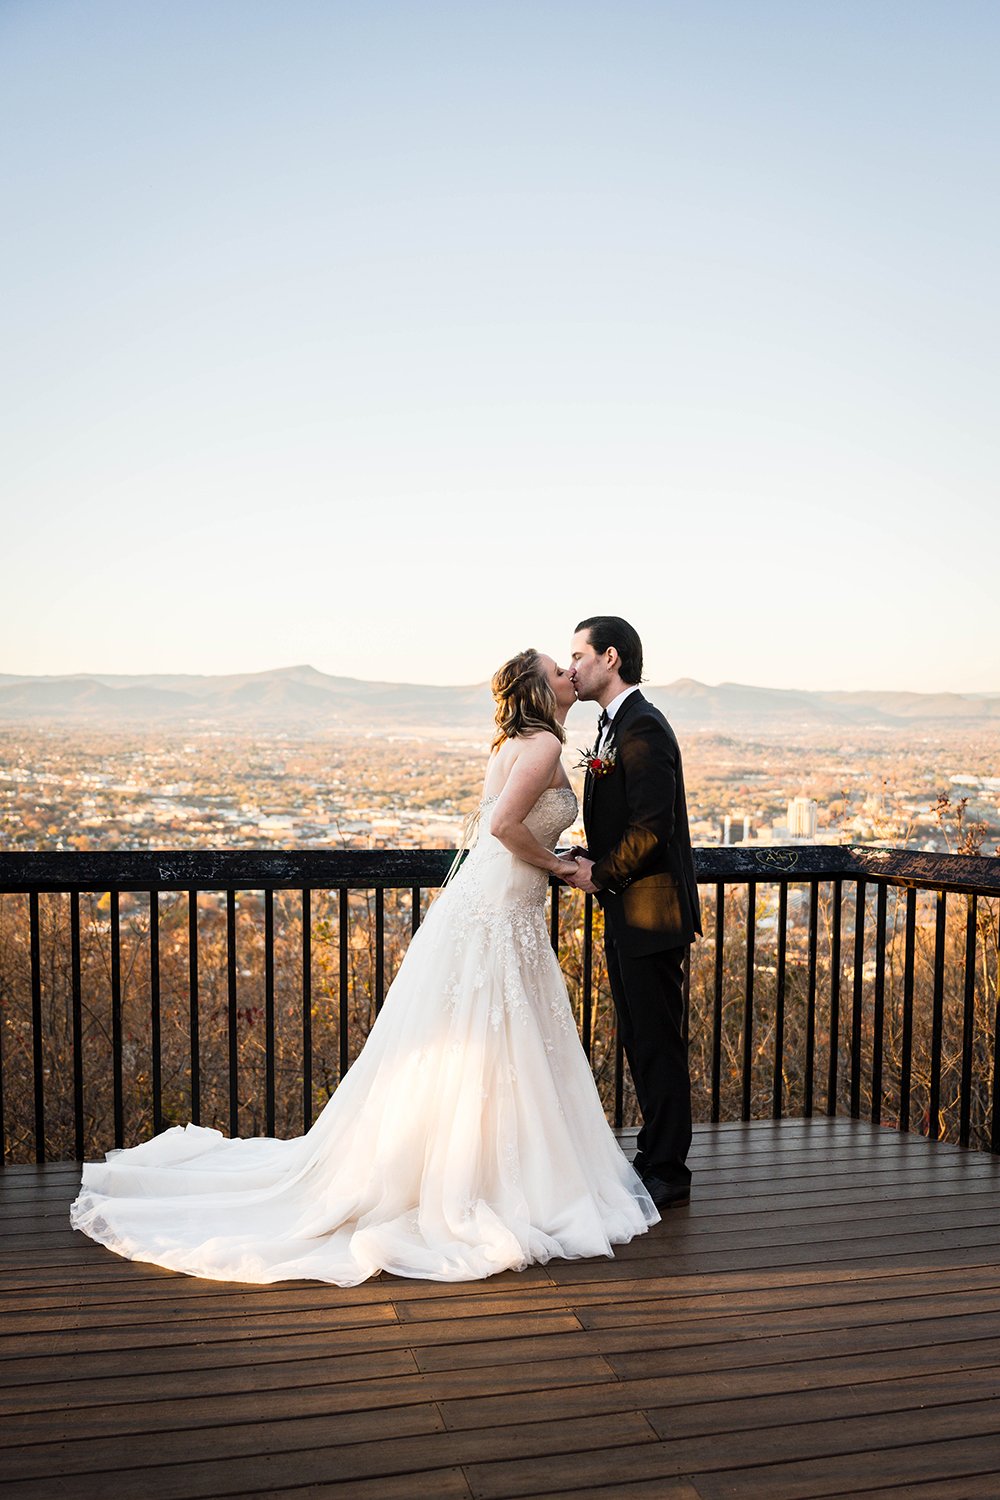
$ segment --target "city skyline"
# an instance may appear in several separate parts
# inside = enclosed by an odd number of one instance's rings
[[[595,4],[555,0],[527,9],[427,2],[152,5],[58,0],[0,9],[0,160],[12,233],[4,237],[0,426],[5,455],[0,670],[20,675],[256,672],[294,661],[370,681],[474,685],[529,643],[564,660],[576,620],[598,611],[625,614],[642,634],[649,682],[749,683],[827,691],[1000,692],[1000,526],[992,367],[1000,321],[993,270],[1000,209],[983,187],[995,174],[1000,104],[992,79],[1000,12],[971,0],[801,7],[783,0]]]

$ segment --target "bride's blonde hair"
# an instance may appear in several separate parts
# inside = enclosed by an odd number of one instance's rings
[[[499,748],[506,740],[520,735],[546,730],[556,735],[561,742],[565,744],[565,731],[556,718],[557,705],[554,692],[543,671],[539,654],[535,649],[528,649],[517,654],[498,669],[491,680],[491,688],[496,704],[495,716],[497,731],[491,746],[491,751]]]

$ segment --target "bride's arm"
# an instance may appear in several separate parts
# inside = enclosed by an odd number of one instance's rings
[[[524,822],[540,796],[550,785],[561,754],[561,746],[554,734],[540,732],[525,738],[492,814],[490,828],[493,835],[517,858],[550,874],[565,878],[575,872],[575,863],[558,857],[536,839]]]

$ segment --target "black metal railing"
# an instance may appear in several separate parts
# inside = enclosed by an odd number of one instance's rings
[[[452,851],[239,851],[0,853],[0,1126],[6,1160],[92,1154],[183,1118],[239,1129],[305,1129],[362,1044],[405,943],[419,927],[426,901],[449,867]],[[1000,1011],[996,1002],[1000,860],[859,847],[737,848],[695,851],[705,910],[705,938],[689,955],[686,984],[697,1114],[712,1119],[845,1112],[1000,1152]],[[616,1126],[634,1118],[634,1106],[607,991],[594,901],[552,883],[550,939],[564,964],[584,1046]],[[107,1123],[94,1100],[108,1097]],[[251,969],[240,967],[249,945]]]

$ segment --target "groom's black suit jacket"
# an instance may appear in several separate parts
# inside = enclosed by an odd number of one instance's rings
[[[680,748],[666,717],[637,690],[626,698],[611,722],[611,741],[617,757],[613,769],[598,779],[587,773],[584,795],[584,819],[589,855],[595,862],[593,873],[607,928],[624,954],[633,957],[686,945],[701,931],[700,905],[691,847]]]

